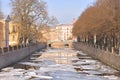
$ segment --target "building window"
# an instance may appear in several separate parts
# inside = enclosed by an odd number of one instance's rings
[[[13,34],[13,40],[15,40],[15,36]]]
[[[14,34],[15,30],[15,26],[14,25],[12,31]]]

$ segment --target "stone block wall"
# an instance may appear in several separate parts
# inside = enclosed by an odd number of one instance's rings
[[[73,46],[75,49],[80,50],[84,52],[94,58],[99,60],[108,65],[120,71],[120,55],[106,51],[96,48],[90,46],[84,43],[74,43]]]
[[[42,44],[39,44],[35,45],[22,48],[15,50],[7,52],[5,52],[5,53],[0,55],[0,69],[1,69],[14,63],[16,63],[16,62],[21,60],[33,53],[35,51],[41,49],[46,48],[46,45],[41,43]]]

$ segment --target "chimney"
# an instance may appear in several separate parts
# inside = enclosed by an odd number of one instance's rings
[[[77,21],[75,20],[77,19],[73,18],[72,23],[73,24]]]

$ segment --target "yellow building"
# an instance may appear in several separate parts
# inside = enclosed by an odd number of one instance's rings
[[[6,20],[0,20],[0,25],[1,23],[0,28],[0,38],[1,36],[0,41],[0,47],[8,47],[9,45],[9,27],[10,17],[8,16]]]
[[[19,27],[18,23],[16,23],[11,21],[9,24],[9,45],[11,46],[19,44],[18,43],[18,27]]]
[[[0,47],[6,47],[16,45],[18,44],[18,24],[11,21],[10,22],[10,17],[8,16],[6,20],[0,20]]]
[[[5,45],[5,30],[4,32],[5,29],[3,28],[6,28],[2,26],[4,26],[3,22],[0,21],[0,47],[6,46]]]

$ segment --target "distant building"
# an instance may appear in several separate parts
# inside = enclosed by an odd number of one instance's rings
[[[1,29],[0,34],[0,38],[1,36],[0,41],[0,47],[8,47],[9,45],[9,27],[10,17],[8,16],[6,20],[1,20],[0,23],[0,31]]]
[[[72,31],[73,25],[71,24],[60,24],[62,25],[57,25],[56,28],[57,32],[58,40],[63,41],[67,41],[70,40],[68,41],[72,40],[73,36],[72,38]]]
[[[72,23],[73,24],[64,24],[56,25],[56,27],[51,29],[50,32],[50,36],[49,37],[50,39],[48,40],[53,41],[76,41],[76,37],[75,39],[72,34],[73,25],[76,21],[74,17]]]
[[[18,30],[19,24],[12,21],[9,23],[9,45],[11,46],[19,44],[18,43]]]
[[[4,32],[5,28],[4,30],[5,27],[3,27],[4,25],[1,21],[0,23],[0,47],[4,47],[5,45],[5,30]]]

